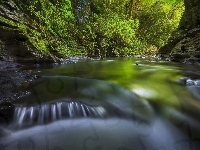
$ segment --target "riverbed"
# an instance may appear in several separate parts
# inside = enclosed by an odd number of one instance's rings
[[[28,94],[17,98],[11,103],[15,106],[13,117],[9,123],[1,125],[0,149],[11,150],[15,149],[26,150],[39,150],[43,149],[50,150],[116,150],[162,150],[170,150],[174,149],[179,150],[196,150],[200,149],[200,128],[199,124],[200,120],[200,70],[200,66],[198,65],[176,63],[165,61],[159,61],[151,59],[145,59],[127,58],[121,59],[112,58],[101,60],[82,60],[75,63],[68,64],[41,66],[32,70],[38,78],[20,91]]]

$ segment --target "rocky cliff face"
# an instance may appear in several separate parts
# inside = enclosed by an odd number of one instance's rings
[[[6,103],[12,101],[19,97],[23,96],[27,94],[26,92],[21,92],[24,85],[28,86],[29,82],[33,81],[35,78],[35,76],[31,74],[31,72],[24,70],[26,66],[16,62],[22,62],[26,64],[30,67],[28,63],[37,63],[54,62],[59,60],[54,58],[57,57],[52,57],[41,53],[31,44],[25,34],[19,30],[15,24],[19,23],[20,16],[23,16],[23,13],[20,13],[17,5],[11,0],[0,0],[0,117],[0,122],[1,124],[2,115],[4,116],[3,119],[8,119],[9,113],[7,115],[7,107],[9,103]],[[12,23],[8,22],[11,21]]]
[[[59,60],[54,58],[56,57],[52,57],[44,54],[38,51],[28,40],[28,38],[19,31],[10,29],[2,28],[0,28],[0,60],[3,61],[14,61],[28,63],[37,63],[52,62],[52,63],[57,61]]]
[[[34,63],[52,62],[59,61],[59,59],[55,57],[39,52],[29,41],[25,34],[21,32],[15,24],[19,23],[19,19],[21,19],[25,14],[21,11],[17,5],[17,0],[11,0],[3,1],[5,0],[1,1],[0,2],[0,52],[0,60],[7,61],[29,62]],[[10,24],[9,21],[13,21]]]
[[[183,29],[192,29],[198,27],[200,24],[200,0],[184,0],[185,7],[185,11],[182,18],[180,23],[180,27],[178,28]]]
[[[175,61],[188,62],[188,61],[192,63],[195,62],[199,63],[200,61],[200,0],[184,0],[185,7],[185,11],[180,22],[180,24],[178,30],[181,34],[179,36],[173,37],[169,40],[167,44],[161,48],[160,48],[159,52],[160,54],[164,54],[171,55],[171,59]]]

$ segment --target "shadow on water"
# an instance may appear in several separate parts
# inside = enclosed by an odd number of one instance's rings
[[[10,150],[17,149],[25,150],[32,149],[38,150],[43,149],[53,150],[62,149],[78,150],[82,149],[87,150],[127,150],[131,149],[142,150],[150,150],[157,149],[170,150],[174,149],[179,150],[198,150],[200,147],[200,136],[199,117],[200,113],[199,92],[199,76],[198,66],[194,67],[166,62],[150,62],[148,60],[123,59],[125,60],[110,59],[112,60],[92,61],[85,61],[74,64],[64,65],[57,66],[53,68],[37,68],[37,76],[42,76],[35,82],[30,84],[26,90],[31,94],[18,98],[14,103],[14,116],[9,124],[2,124],[0,143],[0,149]]]

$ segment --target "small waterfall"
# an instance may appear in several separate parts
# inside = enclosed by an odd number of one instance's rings
[[[96,107],[86,105],[85,103],[79,102],[67,102],[63,101],[65,102],[60,102],[48,103],[36,106],[26,107],[17,106],[15,109],[14,116],[13,124],[18,126],[19,127],[30,126],[36,124],[44,124],[52,122],[58,120],[70,118],[83,118],[90,117],[99,118],[103,118],[107,116],[107,112],[104,108],[100,106]]]

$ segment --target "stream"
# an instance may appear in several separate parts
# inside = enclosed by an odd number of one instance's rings
[[[36,81],[32,82],[26,89],[23,89],[28,95],[16,99],[13,103],[15,107],[13,117],[10,123],[0,125],[0,150],[200,150],[200,65],[184,64],[162,61],[155,61],[150,59],[122,58],[111,58],[103,60],[82,60],[75,63],[50,66],[41,66],[33,70],[38,77]]]

